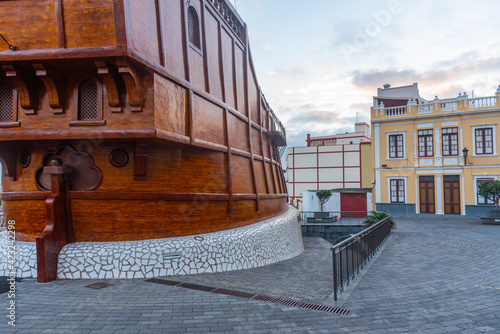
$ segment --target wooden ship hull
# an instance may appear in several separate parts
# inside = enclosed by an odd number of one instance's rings
[[[7,41],[0,45],[0,156],[3,168],[1,199],[6,220],[15,220],[16,240],[37,242],[38,276],[46,280],[53,279],[57,253],[65,244],[82,241],[126,241],[184,236],[226,230],[248,225],[283,213],[288,209],[286,187],[280,162],[280,151],[286,144],[285,130],[265,100],[256,79],[249,48],[247,28],[230,3],[220,0],[96,0],[91,2],[75,0],[0,1],[0,32]]]

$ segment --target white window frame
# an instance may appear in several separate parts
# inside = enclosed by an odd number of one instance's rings
[[[481,174],[483,175],[473,175],[474,179],[474,191],[475,205],[486,205],[484,204],[478,204],[477,199],[477,180],[480,179],[492,179],[493,181],[497,181],[498,175],[487,175]]]
[[[387,157],[386,160],[392,160],[390,161],[399,160],[406,160],[407,158],[406,139],[406,134],[405,136],[406,131],[393,131],[389,132],[386,132],[386,144],[387,154],[386,152]],[[389,136],[391,135],[402,135],[403,139],[403,157],[390,158]]]
[[[390,204],[404,204],[408,203],[408,199],[407,194],[408,187],[407,176],[388,176],[387,179],[387,195],[388,195],[387,199],[387,203]],[[392,203],[391,200],[391,187],[390,189],[391,184],[391,180],[403,180],[404,182],[404,202],[402,203]]]
[[[496,124],[483,124],[479,125],[475,125],[471,126],[472,128],[472,136],[473,144],[472,142],[473,148],[472,147],[473,150],[472,157],[493,157],[498,156],[497,152],[496,135]],[[477,155],[476,152],[476,129],[484,129],[487,128],[492,128],[493,153],[491,154],[481,154]]]

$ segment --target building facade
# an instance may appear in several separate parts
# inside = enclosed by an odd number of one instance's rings
[[[378,89],[371,112],[374,171],[373,176],[375,206],[377,210],[406,215],[423,214],[447,214],[473,216],[482,215],[495,204],[477,195],[477,184],[497,180],[500,173],[500,158],[497,153],[500,139],[497,135],[500,121],[500,85],[494,96],[474,98],[462,92],[456,98],[427,100],[420,97],[417,84],[392,88],[387,84]]]
[[[312,137],[308,134],[305,147],[292,147],[287,149],[287,185],[290,198],[299,209],[304,191],[313,191],[325,189],[338,189],[371,187],[370,169],[372,169],[370,147],[370,126],[364,122],[357,122],[355,126],[355,131],[330,136]],[[362,192],[366,200],[366,192]]]

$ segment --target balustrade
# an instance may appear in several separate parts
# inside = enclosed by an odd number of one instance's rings
[[[385,108],[385,116],[389,117],[390,116],[402,116],[407,114],[407,107],[405,106],[402,106],[398,107],[393,107]]]
[[[222,17],[236,34],[237,36],[241,37],[244,29],[244,24],[239,18],[239,17],[235,12],[231,4],[224,0],[208,0],[212,4]]]
[[[497,105],[497,98],[495,97],[480,97],[482,98],[477,98],[469,99],[468,104],[470,109],[471,108],[478,108],[489,107],[493,107]]]

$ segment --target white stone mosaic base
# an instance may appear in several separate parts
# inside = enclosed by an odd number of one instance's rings
[[[130,278],[146,278],[158,276],[209,273],[252,268],[270,264],[292,258],[303,252],[301,227],[297,219],[298,213],[293,207],[283,215],[244,227],[213,233],[185,237],[122,242],[79,242],[66,245],[60,252],[58,264],[58,279]],[[18,251],[18,277],[36,277],[36,244],[17,241],[15,246]],[[5,235],[0,242],[0,276],[3,270],[7,270],[7,247]]]
[[[15,270],[11,273],[16,273],[16,277],[36,277],[37,273],[36,264],[37,260],[36,251],[36,242],[29,242],[15,241],[14,245],[8,245],[7,231],[2,231],[0,234],[0,276],[10,276],[11,272],[8,261],[9,260],[8,255],[14,255],[16,260],[14,266]],[[9,248],[9,246],[14,246],[14,248]]]

